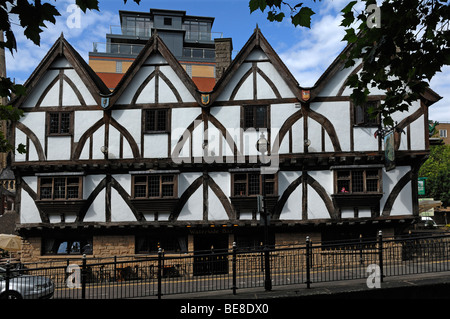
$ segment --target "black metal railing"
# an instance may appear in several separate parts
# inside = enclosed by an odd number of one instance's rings
[[[236,295],[239,289],[260,287],[264,287],[265,277],[265,248],[245,249],[239,248],[234,244],[231,250],[194,252],[176,256],[159,251],[158,256],[101,259],[87,258],[54,261],[51,265],[29,264],[19,267],[8,263],[0,273],[0,289],[10,291],[15,290],[19,279],[28,275],[50,278],[54,285],[54,298],[73,299],[99,299],[134,298],[152,296],[159,298],[165,295],[222,290],[231,290]],[[272,286],[304,284],[306,289],[311,287],[314,283],[367,278],[372,275],[374,284],[382,282],[384,277],[443,271],[450,271],[450,235],[438,235],[423,237],[406,236],[402,238],[390,239],[383,238],[380,233],[377,238],[342,242],[314,243],[307,237],[304,244],[291,247],[269,247]]]

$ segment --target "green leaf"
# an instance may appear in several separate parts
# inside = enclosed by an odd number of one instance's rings
[[[254,12],[255,10],[259,9],[263,12],[267,6],[267,4],[265,0],[250,0],[249,4],[250,12]]]
[[[311,16],[315,14],[315,12],[308,7],[302,7],[298,13],[291,17],[292,18],[292,22],[295,26],[299,25],[305,27],[310,28],[311,22]]]
[[[86,12],[86,10],[95,10],[99,11],[98,2],[98,0],[76,0],[76,3],[85,14]]]
[[[285,16],[285,14],[281,12],[281,13],[276,14],[275,12],[269,10],[267,19],[272,22],[274,21],[281,22]]]
[[[355,33],[354,29],[350,28],[351,29],[346,29],[346,34],[342,40],[342,41],[346,40],[349,43],[355,43],[358,39],[357,35]]]
[[[353,7],[357,2],[358,1],[352,1],[345,6],[347,7],[345,7],[340,11],[345,14],[345,13],[349,13],[351,12]]]

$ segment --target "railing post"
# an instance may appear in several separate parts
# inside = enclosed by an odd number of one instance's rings
[[[87,273],[86,266],[86,255],[84,254],[83,253],[82,264],[81,280],[82,286],[82,298],[83,300],[86,299],[86,271]]]
[[[6,287],[5,288],[6,296],[8,296],[9,286],[11,273],[10,270],[11,265],[10,264],[10,260],[7,260],[6,269],[6,278],[5,283]]]
[[[378,250],[379,258],[380,277],[380,282],[383,282],[383,276],[384,278],[383,271],[383,242],[382,233],[381,229],[378,233],[378,242],[379,252]]]
[[[236,295],[237,283],[236,265],[237,261],[237,249],[236,242],[233,242],[232,261],[232,273],[233,279],[232,277],[233,284],[233,288],[232,286],[233,291],[233,295]]]
[[[311,265],[310,256],[310,238],[308,235],[306,238],[306,276],[306,281],[307,287],[309,290],[311,281],[310,280],[310,263]]]
[[[161,299],[162,293],[162,281],[161,283],[162,277],[162,248],[158,248],[158,270],[157,274],[158,286],[158,294],[157,292],[158,299]]]

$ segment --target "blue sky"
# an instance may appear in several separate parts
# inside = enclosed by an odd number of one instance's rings
[[[232,39],[235,53],[239,51],[249,38],[257,25],[272,46],[302,86],[312,86],[329,65],[338,55],[345,45],[341,40],[345,34],[343,28],[339,26],[341,20],[340,11],[348,2],[348,0],[335,0],[319,1],[312,9],[317,13],[313,16],[311,29],[294,27],[288,19],[280,23],[267,21],[265,14],[258,10],[251,14],[248,6],[249,0],[142,0],[139,6],[131,0],[124,4],[124,0],[100,0],[100,11],[89,11],[85,14],[81,13],[79,23],[72,24],[74,15],[73,6],[75,0],[48,0],[55,5],[61,14],[57,19],[56,25],[49,24],[42,34],[41,47],[37,46],[23,36],[23,30],[19,27],[17,18],[13,16],[14,29],[19,49],[14,54],[14,58],[7,52],[7,76],[19,83],[25,82],[53,44],[61,34],[72,44],[82,57],[88,61],[88,52],[92,50],[93,42],[105,42],[105,34],[109,32],[111,26],[120,25],[118,10],[147,11],[151,8],[183,10],[189,15],[207,16],[216,18],[212,30]],[[450,68],[445,68],[431,81],[431,87],[444,98],[430,108],[430,119],[450,122]],[[304,1],[305,5],[313,1]]]

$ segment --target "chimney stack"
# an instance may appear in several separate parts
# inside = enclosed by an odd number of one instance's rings
[[[216,75],[215,73],[216,83],[220,79],[222,75],[231,63],[232,59],[232,53],[233,47],[231,38],[214,38],[215,44],[215,49],[216,71]]]

